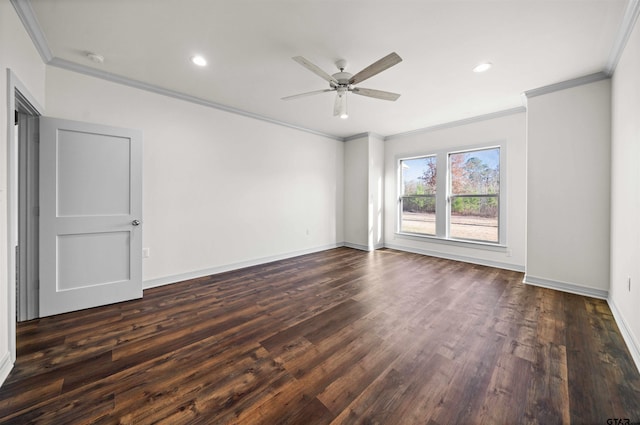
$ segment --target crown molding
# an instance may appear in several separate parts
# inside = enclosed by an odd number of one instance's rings
[[[44,63],[49,63],[53,58],[53,54],[49,47],[47,40],[36,17],[30,2],[29,0],[10,0],[16,12],[33,42]]]
[[[369,136],[378,137],[386,141],[414,134],[445,129],[501,117],[527,111],[524,106],[459,120],[410,131],[390,135],[386,137],[372,133],[363,133],[346,137],[342,137],[295,125],[272,118],[164,88],[93,68],[55,57],[52,52],[31,5],[30,0],[10,0],[44,63],[50,65],[117,83],[209,107],[297,130],[343,142]],[[640,0],[629,0],[617,37],[608,59],[605,69],[601,72],[549,85],[524,92],[524,97],[529,98],[597,81],[611,77],[622,54],[640,13]]]
[[[384,136],[378,134],[374,132],[364,132],[362,133],[356,134],[343,138],[343,141],[346,142],[357,139],[368,137],[384,140]]]
[[[611,78],[605,71],[596,73],[560,82],[523,92],[527,99],[530,98],[555,92],[591,83]]]
[[[291,124],[268,117],[211,101],[182,93],[151,84],[127,78],[119,75],[82,65],[63,59],[54,56],[39,23],[29,0],[10,0],[38,52],[45,64],[95,77],[116,83],[170,97],[235,114],[301,131],[339,141],[344,141],[344,138],[319,131]]]
[[[369,137],[369,133],[367,132],[362,132],[364,133],[360,133],[345,137],[343,140],[345,142],[362,138]]]
[[[344,138],[311,129],[294,125],[265,116],[211,101],[158,86],[140,81],[131,79],[115,74],[72,62],[67,60],[55,57],[47,64],[63,69],[83,74],[116,83],[166,96],[219,110],[278,125],[343,142]]]
[[[367,132],[346,137],[342,137],[295,125],[268,117],[239,109],[158,86],[135,80],[56,57],[54,57],[31,5],[30,0],[10,0],[45,64],[116,83],[193,103],[212,108],[236,114],[274,124],[343,142],[363,137],[375,137],[385,141],[391,139],[416,133],[432,131],[449,128],[526,111],[524,106],[520,107],[438,125],[431,127],[411,131],[388,136],[383,136],[375,133]]]
[[[422,133],[437,131],[466,125],[479,122],[503,117],[526,112],[526,107],[522,106],[481,115],[432,126],[391,135],[384,138],[384,141],[386,141]]]
[[[612,76],[623,53],[628,40],[634,28],[636,22],[640,13],[640,0],[629,0],[623,17],[622,22],[613,46],[610,53],[604,72],[607,76]]]

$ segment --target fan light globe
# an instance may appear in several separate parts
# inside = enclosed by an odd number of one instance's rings
[[[330,75],[313,63],[301,56],[295,56],[292,59],[321,78],[329,83],[329,88],[290,96],[283,97],[282,100],[289,100],[327,92],[337,92],[334,107],[333,115],[338,116],[342,119],[348,119],[347,106],[347,94],[350,92],[357,95],[390,101],[396,101],[401,94],[354,86],[401,62],[403,60],[397,53],[393,52],[375,62],[354,75],[343,70],[346,66],[346,61],[341,59],[335,62],[340,72]]]
[[[347,99],[347,95],[348,91],[347,88],[341,87],[337,89],[337,96],[336,100],[337,104],[337,115],[342,119],[348,119]]]

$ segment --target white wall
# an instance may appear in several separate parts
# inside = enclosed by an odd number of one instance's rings
[[[368,210],[369,196],[368,192],[369,180],[369,163],[368,159],[369,151],[369,136],[365,136],[344,142],[344,241],[346,245],[354,248],[368,250]]]
[[[343,142],[171,98],[52,67],[47,67],[46,87],[47,115],[56,117],[143,130],[143,246],[150,249],[150,257],[144,260],[143,273],[146,287],[194,276],[336,246],[343,241],[342,226]]]
[[[345,245],[353,248],[370,251],[384,246],[383,222],[384,212],[384,140],[380,135],[366,134],[345,142],[345,181],[344,198]]]
[[[609,302],[638,367],[640,369],[640,26],[637,22],[616,69],[612,83],[612,110],[611,225],[611,265]],[[627,283],[631,278],[631,290]]]
[[[368,188],[369,199],[368,206],[368,243],[369,251],[384,247],[384,153],[385,145],[382,137],[373,134],[369,135],[368,146],[369,175]]]
[[[39,104],[44,105],[45,67],[16,13],[13,7],[8,0],[0,0],[0,162],[1,166],[0,170],[0,383],[5,379],[12,365],[9,349],[10,345],[9,318],[12,300],[9,296],[8,279],[8,228],[7,169],[8,165],[7,148],[8,125],[13,125],[12,112],[8,118],[7,103],[7,68],[11,69],[14,74],[35,98]]]
[[[527,125],[524,113],[393,138],[385,142],[374,136],[341,142],[58,69],[44,65],[8,0],[0,0],[0,99],[7,99],[6,68],[10,68],[40,104],[44,105],[46,81],[46,115],[144,130],[144,243],[152,255],[144,262],[144,278],[148,286],[183,278],[331,247],[345,242],[371,250],[383,240],[389,247],[519,270],[526,268],[527,278],[537,283],[568,284],[601,294],[609,292],[609,302],[637,361],[640,365],[640,262],[640,171],[640,33],[637,25],[613,77],[613,115],[609,123],[610,82],[604,81],[530,98]],[[507,249],[485,250],[469,245],[454,245],[396,235],[397,158],[447,148],[455,149],[503,141],[507,144]],[[0,179],[0,293],[7,294],[7,173],[4,167]],[[9,371],[9,297],[0,296],[0,383]],[[0,102],[0,164],[7,165],[7,106],[5,101]],[[571,205],[590,205],[588,213],[576,214]],[[609,175],[611,171],[611,207],[608,211]],[[609,126],[613,129],[612,152],[609,147]],[[384,222],[378,221],[383,203],[384,198]]]
[[[414,133],[389,139],[385,143],[385,219],[384,231],[386,246],[393,248],[453,259],[517,270],[524,270],[525,260],[525,215],[526,211],[525,192],[526,188],[525,129],[525,112],[449,127]],[[397,235],[398,179],[397,163],[399,158],[427,154],[443,149],[461,149],[496,143],[503,141],[506,145],[506,164],[501,165],[506,168],[506,200],[507,204],[506,231],[506,248],[498,248],[488,249],[472,244],[459,243],[455,244],[424,238]]]
[[[532,283],[606,298],[609,285],[610,162],[611,112],[610,105],[611,85],[608,79],[529,98],[527,120],[528,133],[527,150],[528,185],[526,282]]]

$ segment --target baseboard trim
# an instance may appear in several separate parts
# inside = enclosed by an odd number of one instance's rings
[[[527,284],[570,293],[606,300],[608,297],[608,291],[584,286],[566,282],[558,281],[527,275],[524,276],[523,283]]]
[[[610,297],[607,298],[607,302],[613,315],[615,321],[619,328],[621,333],[638,371],[640,372],[640,345],[635,339],[622,315],[618,309],[614,301]]]
[[[343,246],[350,248],[368,252],[371,251],[368,246],[359,244],[355,244],[350,242],[344,242]]]
[[[210,268],[172,275],[164,277],[151,279],[143,281],[143,289],[148,289],[188,280],[230,271],[281,260],[318,252],[340,247],[347,246],[343,243],[325,245],[303,250],[290,252],[277,255],[259,258],[252,260],[218,266]]]
[[[457,261],[502,269],[520,272],[524,272],[525,270],[524,266],[505,263],[465,256],[445,253],[417,248],[385,243],[384,247],[400,251],[408,252]]]
[[[13,363],[11,360],[11,356],[9,351],[6,351],[0,361],[0,385],[1,387],[8,376],[13,367]]]

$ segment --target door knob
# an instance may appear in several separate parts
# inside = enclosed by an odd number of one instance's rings
[[[131,224],[134,226],[138,226],[140,225],[140,221],[138,220],[133,220]]]

